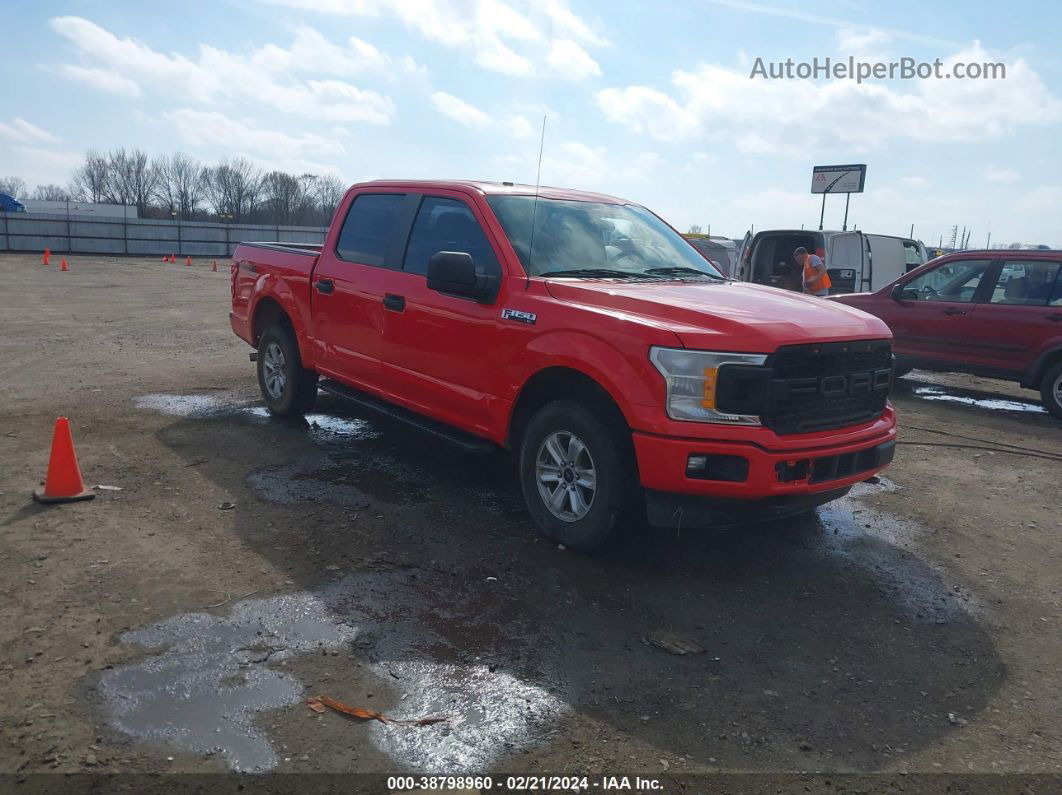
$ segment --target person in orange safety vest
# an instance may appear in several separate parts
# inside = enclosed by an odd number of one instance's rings
[[[823,261],[819,256],[810,253],[803,247],[799,247],[794,252],[793,256],[796,263],[803,268],[803,278],[804,292],[809,295],[826,296],[832,284]]]

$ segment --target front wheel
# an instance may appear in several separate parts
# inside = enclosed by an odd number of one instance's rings
[[[587,407],[574,401],[561,400],[545,405],[531,419],[522,438],[520,453],[520,479],[525,500],[533,520],[542,534],[575,550],[590,550],[604,543],[622,520],[631,514],[633,498],[637,493],[629,445],[623,444],[623,435]]]
[[[1045,409],[1057,418],[1062,419],[1062,361],[1052,367],[1044,376],[1041,386],[1041,398]]]
[[[297,416],[312,410],[317,394],[317,373],[303,368],[296,340],[292,331],[284,326],[270,326],[260,336],[257,360],[257,370],[261,394],[270,412],[279,416]]]

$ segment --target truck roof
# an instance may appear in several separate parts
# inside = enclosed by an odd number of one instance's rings
[[[485,195],[534,195],[536,191],[535,185],[507,182],[499,182],[472,180],[403,180],[381,179],[356,184],[354,187],[393,187],[412,190],[453,189],[475,190]],[[616,204],[634,204],[628,200],[604,194],[542,185],[538,188],[538,195],[543,198]]]

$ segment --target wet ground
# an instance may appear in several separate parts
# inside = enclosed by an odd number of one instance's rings
[[[245,348],[226,328],[227,275],[123,260],[74,261],[67,282],[17,257],[0,258],[0,276],[23,285],[19,301],[0,296],[11,333],[1,342],[14,380],[0,418],[0,455],[10,463],[0,476],[2,668],[11,688],[0,709],[2,771],[253,772],[607,773],[669,777],[716,771],[1035,773],[1062,771],[1059,485],[1062,426],[1038,409],[1032,393],[998,382],[916,372],[900,383],[895,398],[904,424],[900,454],[887,475],[805,518],[705,531],[630,532],[602,556],[575,555],[534,535],[507,456],[472,456],[323,396],[304,422],[277,421],[261,409]],[[69,414],[89,485],[112,485],[90,502],[44,510],[26,499],[46,464],[49,426],[58,412]],[[320,694],[399,719],[446,718],[428,726],[355,720],[307,709],[305,698]],[[671,655],[657,642],[669,633],[705,651]]]

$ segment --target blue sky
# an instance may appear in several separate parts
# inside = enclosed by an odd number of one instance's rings
[[[955,224],[973,228],[972,244],[1020,241],[1062,246],[1062,50],[1058,45],[1062,5],[1052,2],[872,3],[868,0],[624,2],[577,0],[228,0],[160,4],[74,1],[6,4],[5,65],[18,78],[5,81],[0,112],[0,175],[64,184],[86,148],[140,147],[153,154],[182,149],[208,162],[239,153],[268,167],[336,173],[349,182],[384,176],[534,181],[542,116],[548,116],[542,183],[600,190],[643,202],[683,230],[693,223],[738,238],[750,227],[817,226],[820,202],[809,193],[811,166],[822,163],[868,163],[867,193],[853,196],[850,220],[871,232],[915,234],[933,245]],[[768,81],[748,78],[755,59],[799,61],[850,56],[869,61],[900,59],[1006,63],[1005,80]],[[840,227],[844,199],[834,196],[827,202],[827,226]]]

